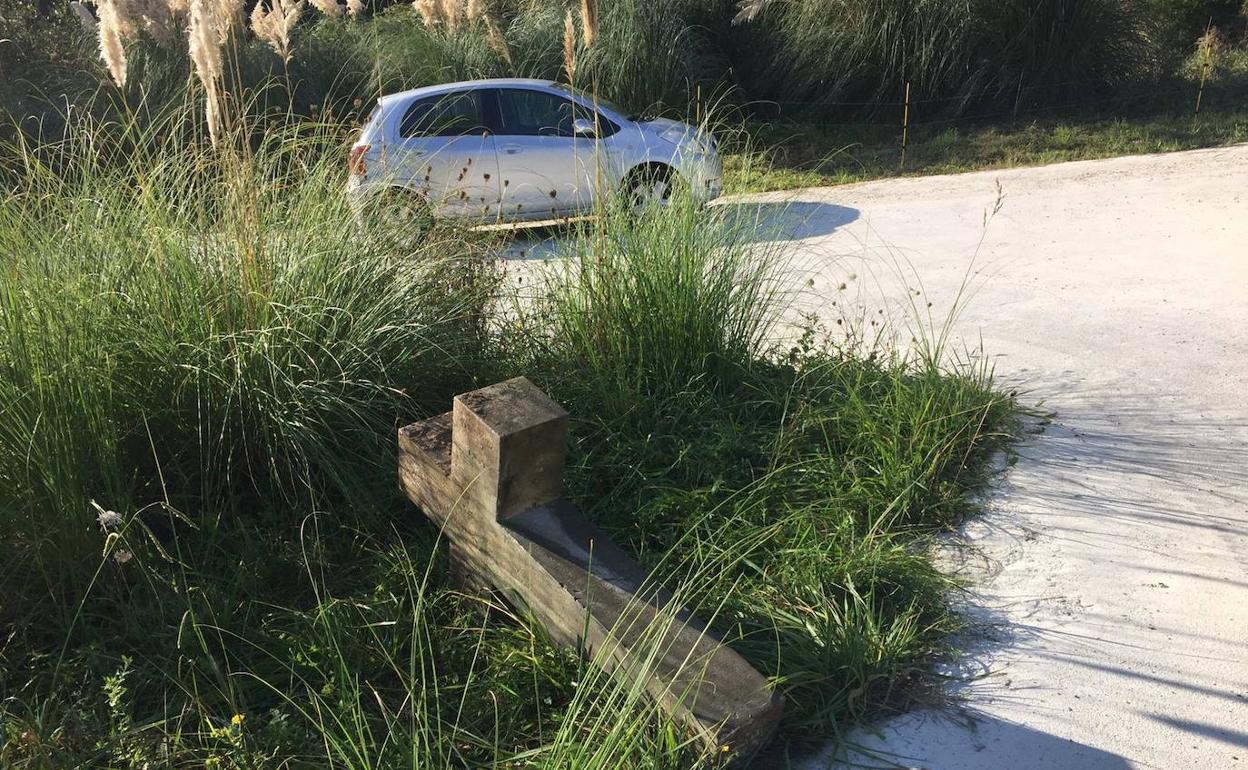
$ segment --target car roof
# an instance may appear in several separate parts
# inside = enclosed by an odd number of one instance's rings
[[[386,95],[379,98],[379,103],[383,104],[434,95],[464,88],[504,87],[537,87],[545,89],[554,89],[557,81],[541,79],[521,78],[498,78],[464,81],[427,86]]]

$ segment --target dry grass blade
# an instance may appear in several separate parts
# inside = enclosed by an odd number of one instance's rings
[[[754,21],[769,4],[772,0],[744,0],[740,3],[738,12],[733,20],[734,24],[746,23]]]

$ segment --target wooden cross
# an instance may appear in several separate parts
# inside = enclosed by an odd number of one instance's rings
[[[650,581],[647,573],[561,496],[567,437],[568,413],[522,376],[455,397],[452,411],[398,430],[400,479],[407,495],[442,529],[450,541],[452,568],[468,580],[498,588],[508,600],[530,612],[558,642],[579,647],[618,676],[644,676],[647,691],[663,709],[684,724],[717,757],[748,758],[769,739],[782,712],[782,702],[762,675],[674,603],[670,593]]]

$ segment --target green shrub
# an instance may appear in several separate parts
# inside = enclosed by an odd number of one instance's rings
[[[960,520],[972,509],[965,492],[983,482],[987,456],[1001,446],[1013,406],[995,392],[989,370],[944,369],[938,336],[912,354],[831,347],[815,332],[776,348],[777,332],[788,308],[786,248],[768,237],[766,207],[726,206],[703,212],[681,200],[664,209],[615,213],[576,230],[562,261],[547,269],[523,328],[533,359],[521,367],[566,403],[573,417],[574,448],[569,485],[585,510],[685,595],[762,669],[774,678],[790,703],[785,734],[825,733],[870,710],[914,696],[913,661],[932,657],[954,622],[945,605],[946,581],[915,548],[916,537]]]
[[[19,128],[28,132],[58,135],[63,129],[63,116],[67,101],[98,86],[102,66],[89,64],[97,59],[96,44],[67,5],[55,5],[47,16],[40,16],[35,5],[27,0],[0,0],[0,63],[0,119],[0,141],[11,141]]]
[[[574,390],[592,400],[595,411],[607,406],[612,414],[622,414],[636,407],[700,389],[733,391],[764,352],[778,321],[785,261],[782,246],[756,243],[757,230],[767,227],[759,218],[738,215],[732,206],[702,210],[685,200],[664,209],[636,215],[624,209],[622,201],[598,223],[579,227],[565,248],[568,256],[547,274],[542,296],[534,306],[530,332],[537,349],[556,365],[540,359],[535,365],[574,373],[574,380],[560,384],[560,391]]]
[[[911,98],[927,115],[953,113],[1025,99],[1028,106],[1041,106],[1100,94],[1157,73],[1155,49],[1149,36],[1150,24],[1139,6],[1129,0],[1061,0],[989,2],[974,0],[838,0],[834,3],[804,1],[766,4],[757,20],[747,23],[734,45],[739,54],[733,69],[749,97],[777,101],[790,114],[807,115],[868,113],[901,102],[906,82],[911,83]]]
[[[1040,107],[1108,96],[1137,87],[1163,74],[1159,49],[1154,38],[1155,27],[1139,5],[1128,0],[1045,0],[1041,2],[1014,0],[990,6],[983,49],[988,53],[978,69],[983,91],[990,99],[1024,107]]]
[[[775,101],[792,113],[858,113],[871,101],[898,101],[908,80],[913,81],[912,99],[928,99],[959,95],[964,83],[973,76],[972,69],[977,53],[974,48],[978,19],[973,0],[841,0],[831,3],[814,0],[769,3],[755,22],[747,22],[736,45],[734,70],[749,98]]]

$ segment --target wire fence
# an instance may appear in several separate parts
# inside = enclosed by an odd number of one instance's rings
[[[1015,130],[1031,124],[1057,120],[1088,121],[1170,118],[1190,118],[1198,128],[1202,114],[1248,109],[1248,82],[1212,83],[1203,73],[1199,83],[1174,81],[1105,94],[1103,82],[1084,80],[1020,86],[1007,98],[973,100],[965,95],[935,98],[910,98],[911,83],[902,84],[900,99],[862,100],[796,100],[751,102],[741,106],[755,119],[780,125],[813,126],[823,133],[866,133],[887,143],[887,135],[894,132],[900,154],[900,165],[904,168],[909,145],[913,139],[952,129],[997,126]],[[1099,85],[1101,94],[1092,90]]]

